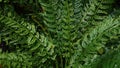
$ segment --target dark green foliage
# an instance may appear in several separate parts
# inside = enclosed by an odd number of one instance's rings
[[[110,59],[112,58],[110,57],[117,57],[118,60],[119,52],[118,54],[120,42],[120,9],[119,9],[117,4],[119,4],[118,1],[114,0],[0,0],[0,64],[4,68],[95,68],[93,67],[98,68],[98,67],[103,68],[113,68],[116,62],[118,66],[120,62],[115,60],[117,59],[109,60]],[[108,65],[111,64],[111,67],[105,66]],[[107,63],[105,64],[106,65],[100,63],[102,63]],[[104,60],[108,60],[106,61],[104,62]]]
[[[117,51],[117,48],[116,50],[112,50],[108,52],[110,53],[106,53],[106,54],[102,56],[97,58],[95,61],[97,63],[93,63],[91,66],[91,68],[120,68],[120,61],[119,63],[120,59],[119,58],[120,54],[119,47]]]

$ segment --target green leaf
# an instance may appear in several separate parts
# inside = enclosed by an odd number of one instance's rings
[[[33,40],[33,35],[31,33],[28,37],[27,42],[29,46],[31,43],[32,38]]]
[[[33,51],[39,48],[41,44],[40,43],[36,43],[30,50],[31,51]]]

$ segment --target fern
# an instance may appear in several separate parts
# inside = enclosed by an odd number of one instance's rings
[[[119,68],[119,63],[114,57],[113,60],[109,60],[109,59],[114,56],[118,57],[119,46],[120,30],[120,23],[119,14],[120,16],[119,9],[114,8],[114,4],[116,4],[116,0],[35,0],[11,0],[0,0],[0,50],[1,48],[0,55],[0,65],[5,68],[18,68],[22,67],[27,68],[59,68],[91,68],[97,67],[100,65],[99,64],[103,67],[107,68],[114,67],[116,63],[117,64]],[[104,62],[105,59],[109,61]],[[104,64],[100,64],[102,62],[106,63]],[[110,57],[109,56],[110,55],[114,55],[112,56]]]
[[[30,59],[32,57],[25,55],[27,54],[20,53],[14,54],[16,53],[3,54],[0,53],[0,60],[1,58],[0,65],[1,63],[2,67],[7,68],[12,68],[10,67],[17,68],[22,67],[27,68],[30,67],[28,68],[32,68],[31,65],[32,67],[32,63]]]
[[[34,25],[35,24],[30,24],[26,22],[26,24],[23,19],[23,21],[19,23],[12,19],[8,17],[7,17],[0,15],[2,16],[0,20],[1,20],[1,23],[5,24],[8,28],[9,26],[9,30],[13,31],[11,32],[6,32],[8,33],[4,32],[6,33],[2,32],[1,36],[2,34],[1,38],[2,36],[3,41],[7,41],[5,42],[10,43],[5,45],[9,45],[9,48],[10,47],[12,47],[13,45],[13,42],[15,46],[14,46],[16,48],[22,48],[18,50],[19,49],[16,49],[18,51],[26,51],[31,53],[29,54],[33,54],[33,56],[37,54],[37,55],[42,56],[45,56],[47,53],[45,53],[48,51],[49,53],[47,54],[51,55],[54,53],[54,49],[53,51],[54,45],[51,43],[46,42],[48,39],[45,38],[44,35],[42,35],[40,36],[38,31],[37,33]],[[41,64],[43,62],[45,62],[44,57],[43,57],[43,61],[42,58],[41,57],[42,62],[41,60]],[[38,50],[40,50],[38,49],[42,50],[36,53],[33,53]],[[47,48],[44,49],[40,49],[44,47],[45,47]],[[7,36],[10,38],[3,38]],[[33,45],[37,45],[35,46],[33,48]],[[20,45],[18,46],[15,45]],[[51,46],[46,46],[49,45]],[[10,46],[10,45],[12,45],[12,46]],[[11,49],[14,49],[15,50],[14,48]],[[43,51],[47,51],[45,52]],[[50,58],[49,56],[48,58]]]

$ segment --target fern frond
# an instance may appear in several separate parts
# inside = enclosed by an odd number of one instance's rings
[[[20,23],[16,21],[11,18],[4,16],[0,15],[3,17],[0,18],[1,24],[6,24],[4,25],[10,28],[8,29],[12,31],[12,32],[5,34],[7,33],[3,33],[2,35],[3,39],[7,39],[3,37],[5,37],[10,34],[9,39],[3,41],[7,41],[10,43],[7,45],[10,45],[16,42],[18,44],[14,44],[16,45],[19,44],[22,49],[20,49],[20,51],[24,51],[28,52],[32,54],[33,52],[33,56],[37,55],[37,56],[41,57],[41,59],[40,57],[41,61],[38,62],[41,63],[46,62],[44,61],[41,60],[44,59],[43,55],[44,56],[49,55],[48,57],[49,59],[51,55],[52,56],[53,56],[54,50],[54,46],[52,42],[50,42],[50,40],[43,35],[40,35],[39,32],[36,32],[36,28],[35,28],[34,24],[30,24],[22,20],[22,22],[20,22]],[[35,53],[34,53],[35,51],[39,51]],[[55,58],[50,58],[52,59],[53,59]],[[20,46],[15,46],[18,47]]]
[[[30,59],[32,59],[29,55],[22,53],[24,54],[20,53],[21,54],[17,53],[0,53],[0,64],[1,64],[3,68],[12,68],[10,67],[14,68],[18,68],[22,67],[26,68],[30,67],[28,68],[32,68],[32,63]]]

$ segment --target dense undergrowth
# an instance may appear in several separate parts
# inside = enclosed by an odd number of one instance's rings
[[[120,66],[119,50],[120,40],[120,10],[119,6],[120,4],[119,0],[0,0],[0,66],[3,68],[119,68]]]

